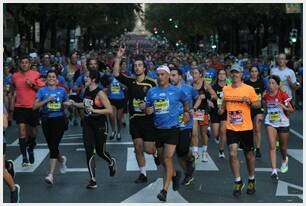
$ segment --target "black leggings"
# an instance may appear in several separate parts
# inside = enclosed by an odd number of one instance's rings
[[[64,129],[65,123],[64,116],[60,117],[48,118],[42,120],[42,129],[47,142],[50,153],[50,158],[53,159],[57,159],[59,156],[59,145],[64,133]]]
[[[95,152],[109,164],[109,165],[113,163],[111,157],[108,152],[104,151],[106,150],[106,144],[105,144],[107,136],[107,123],[105,118],[100,118],[86,117],[84,118],[83,135],[83,139],[85,151],[86,152],[87,164],[89,171],[90,176],[91,178],[95,177],[95,169],[94,150],[95,148]]]

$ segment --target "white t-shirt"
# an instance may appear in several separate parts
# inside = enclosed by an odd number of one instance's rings
[[[290,98],[292,98],[292,90],[288,82],[287,77],[290,76],[292,83],[296,83],[296,76],[293,70],[287,67],[284,69],[279,69],[279,67],[274,67],[273,69],[272,67],[270,74],[272,75],[276,75],[280,77],[281,83],[281,89],[287,93]]]

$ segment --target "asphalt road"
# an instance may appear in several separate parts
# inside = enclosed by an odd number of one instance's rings
[[[57,173],[55,177],[55,184],[51,186],[45,184],[44,179],[49,169],[48,148],[39,126],[38,145],[36,149],[36,163],[28,168],[24,169],[20,167],[21,158],[17,141],[18,133],[15,123],[8,130],[8,136],[9,142],[7,150],[7,158],[14,160],[17,172],[15,180],[21,187],[21,203],[82,203],[86,202],[95,203],[109,203],[132,202],[137,203],[148,202],[152,203],[159,202],[156,197],[162,186],[163,167],[156,168],[152,157],[147,155],[147,173],[149,180],[147,184],[137,184],[133,182],[139,174],[134,156],[131,138],[128,133],[128,126],[122,130],[122,138],[120,142],[108,140],[107,149],[117,160],[117,173],[115,177],[109,177],[107,164],[100,158],[96,157],[97,165],[96,175],[98,187],[95,191],[86,189],[89,178],[85,160],[80,126],[72,126],[66,131],[60,147],[60,152],[68,157],[68,172],[64,174]],[[270,178],[271,170],[266,133],[263,126],[262,149],[263,157],[256,161],[256,173],[257,189],[255,195],[246,195],[246,188],[238,199],[232,196],[232,189],[233,179],[228,160],[227,147],[225,159],[219,159],[217,145],[210,138],[208,148],[210,159],[208,163],[197,162],[197,168],[193,184],[187,187],[181,186],[178,192],[170,190],[168,194],[168,202],[212,203],[303,203],[303,136],[302,111],[297,111],[291,115],[291,130],[288,144],[289,162],[289,171],[285,174],[279,173],[280,181],[273,184]],[[246,182],[248,178],[245,160],[240,150],[241,169],[242,179]],[[3,199],[5,203],[9,202],[9,188],[4,184],[3,193]],[[280,167],[280,156],[278,152],[278,167]],[[179,168],[176,159],[175,168]]]

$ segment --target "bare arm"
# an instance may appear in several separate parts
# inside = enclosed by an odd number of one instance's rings
[[[41,101],[38,99],[36,99],[32,107],[32,110],[36,110],[38,109],[47,103],[53,100],[54,98],[54,96],[49,96],[48,99],[43,100]]]
[[[125,48],[122,48],[120,47],[117,53],[117,57],[116,55],[113,71],[113,75],[116,77],[118,77],[120,74],[120,63],[122,58],[125,51]]]

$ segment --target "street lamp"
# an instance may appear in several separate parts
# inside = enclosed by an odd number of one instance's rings
[[[171,18],[169,18],[169,21],[172,22],[174,20]]]

